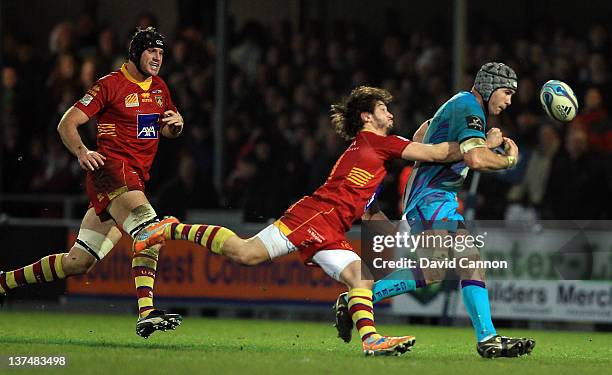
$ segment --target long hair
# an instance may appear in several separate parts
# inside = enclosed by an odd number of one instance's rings
[[[339,102],[331,106],[330,113],[331,122],[338,134],[346,140],[353,139],[362,129],[364,125],[361,119],[361,113],[366,112],[373,113],[377,102],[380,101],[387,105],[393,98],[391,94],[386,90],[374,87],[364,86],[360,86],[351,91],[350,95],[344,98]]]

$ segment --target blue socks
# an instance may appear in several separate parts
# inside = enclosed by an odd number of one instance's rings
[[[484,341],[497,334],[492,322],[488,293],[484,282],[476,280],[462,280],[461,284],[463,301],[473,326],[478,342]],[[372,289],[373,295],[372,301],[374,304],[388,298],[414,291],[418,288],[426,286],[421,270],[400,269],[393,272],[384,278],[376,281]]]
[[[476,280],[462,280],[461,283],[463,301],[470,318],[477,337],[478,342],[483,341],[497,334],[492,322],[488,295],[488,291],[485,286],[484,282]]]
[[[400,269],[393,272],[384,278],[377,281],[375,283],[372,290],[373,294],[373,304],[377,303],[382,300],[413,291],[417,288],[425,286],[425,281],[414,276],[419,273],[417,272],[413,273],[413,270],[409,269]]]

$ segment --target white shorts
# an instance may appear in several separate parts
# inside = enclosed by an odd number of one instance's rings
[[[312,260],[323,269],[325,273],[337,281],[341,282],[340,277],[341,272],[351,263],[355,261],[359,261],[362,259],[355,252],[348,250],[339,249],[335,250],[322,250],[315,253]]]
[[[349,250],[338,249],[336,250],[323,250],[316,252],[312,259],[312,261],[321,267],[327,275],[340,282],[340,274],[348,265],[354,261],[362,259],[354,252]],[[287,237],[282,233],[280,229],[273,224],[271,224],[255,235],[262,241],[268,252],[271,260],[293,252],[297,250],[297,247],[289,241]]]
[[[271,260],[284,255],[286,255],[297,250],[297,247],[290,242],[286,236],[282,233],[280,229],[273,224],[270,224],[256,235],[263,243],[266,248]]]

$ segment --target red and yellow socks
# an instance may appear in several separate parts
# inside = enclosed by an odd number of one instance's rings
[[[375,340],[383,337],[377,333],[374,322],[372,296],[372,291],[364,288],[354,288],[349,290],[348,295],[348,305],[352,320],[357,328],[362,341],[371,340]]]
[[[0,274],[0,293],[4,294],[10,290],[24,285],[48,282],[65,279],[66,276],[63,270],[62,260],[64,253],[47,256],[32,264],[18,269]]]
[[[175,223],[166,227],[166,231],[164,235],[167,240],[186,240],[200,245],[209,249],[214,253],[218,254],[222,254],[223,245],[228,238],[236,235],[234,232],[224,227],[212,225],[200,225],[196,224],[192,225],[187,224]]]
[[[153,302],[153,291],[157,265],[159,254],[159,250],[152,248],[148,248],[136,254],[135,253],[132,262],[132,272],[134,279],[138,301],[139,317],[145,317],[154,309]]]

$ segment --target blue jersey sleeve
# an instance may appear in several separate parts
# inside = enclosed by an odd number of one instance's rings
[[[457,136],[457,141],[460,143],[470,138],[481,138],[486,139],[486,122],[483,110],[478,102],[474,99],[468,97],[468,100],[458,100],[453,109],[453,125],[455,128]]]

